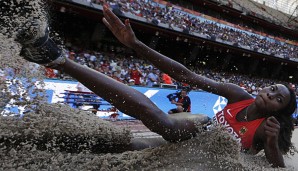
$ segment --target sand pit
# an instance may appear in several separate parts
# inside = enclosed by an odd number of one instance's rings
[[[129,151],[121,153],[108,153],[100,148],[91,148],[100,146],[105,147],[113,147],[122,146],[128,143],[131,139],[131,132],[124,126],[119,127],[113,122],[108,122],[96,117],[92,114],[70,108],[69,106],[52,105],[42,105],[36,113],[29,113],[21,118],[6,116],[0,118],[0,158],[1,162],[0,167],[4,170],[153,170],[260,170],[273,170],[267,162],[263,154],[255,156],[240,153],[238,144],[225,132],[221,128],[217,128],[213,131],[207,132],[201,132],[197,137],[187,141],[173,144],[166,144],[156,148],[150,148],[139,151]],[[295,170],[295,159],[290,160],[286,159],[289,167],[285,169],[277,169],[280,170]],[[297,141],[297,130],[294,137]]]
[[[292,167],[296,169],[297,171],[298,169],[298,155],[297,153],[293,156],[291,156],[285,157],[285,162],[287,165]],[[295,128],[297,129],[295,129],[293,134],[292,141],[296,148],[297,150],[298,148],[298,127]]]

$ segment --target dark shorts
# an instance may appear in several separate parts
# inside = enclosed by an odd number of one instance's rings
[[[169,110],[173,113],[178,113],[178,111],[175,107],[174,109]]]

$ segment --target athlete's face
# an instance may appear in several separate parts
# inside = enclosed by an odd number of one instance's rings
[[[272,85],[261,90],[257,96],[255,102],[258,107],[264,112],[268,112],[269,113],[278,111],[282,109],[287,106],[290,101],[290,93],[288,89],[284,85],[280,84],[275,84],[277,85]]]
[[[181,91],[181,97],[186,97],[187,96],[187,92],[185,91]]]

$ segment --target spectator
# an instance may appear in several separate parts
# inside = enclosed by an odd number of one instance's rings
[[[148,74],[147,79],[147,87],[149,87],[158,86],[160,82],[158,74],[158,70],[157,68],[153,68],[153,70],[150,70],[152,71]]]
[[[55,78],[56,76],[55,71],[54,73],[54,69],[50,68],[47,68],[46,66],[45,70],[45,74],[47,78]]]
[[[182,27],[183,30],[181,31],[186,34],[189,34],[190,31],[189,27],[188,27],[184,25]]]
[[[151,21],[152,24],[157,25],[159,24],[159,21],[155,18],[154,17]]]
[[[131,68],[129,72],[130,78],[131,79],[135,80],[134,81],[134,84],[137,85],[141,85],[140,78],[143,76],[139,66],[139,63],[134,63],[133,67]]]
[[[124,16],[123,12],[121,10],[121,4],[117,2],[115,3],[112,5],[111,4],[112,10],[116,15],[120,16]]]
[[[187,94],[188,94],[188,91],[184,89],[182,89],[178,96],[178,100],[176,102],[176,99],[171,99],[171,103],[176,105],[177,107],[168,111],[168,114],[171,114],[185,112],[191,112],[191,101]]]
[[[161,71],[162,82],[165,84],[173,84],[172,78],[167,74],[162,72]]]
[[[117,71],[113,71],[112,74],[112,78],[122,83],[123,82],[121,78],[120,77],[120,76]]]

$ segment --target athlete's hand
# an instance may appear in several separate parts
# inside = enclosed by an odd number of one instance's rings
[[[280,129],[280,124],[274,116],[270,116],[272,117],[267,118],[266,122],[264,126],[264,130],[266,137],[266,144],[270,146],[274,146],[278,145],[278,140]]]
[[[108,27],[119,41],[128,47],[133,48],[134,44],[136,44],[138,41],[130,25],[130,23],[128,19],[125,20],[125,23],[124,23],[109,9],[107,4],[104,4],[103,7],[104,18],[102,19],[104,24]]]

